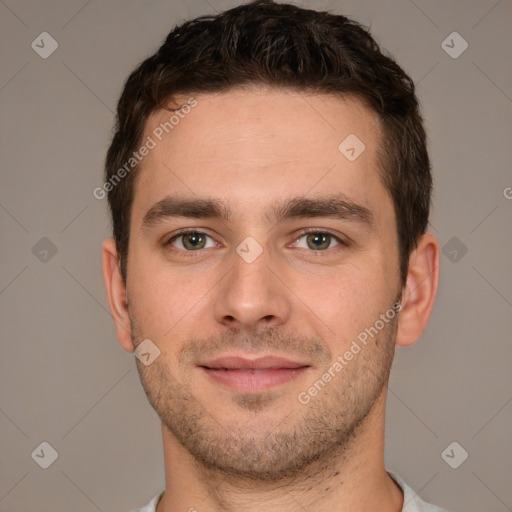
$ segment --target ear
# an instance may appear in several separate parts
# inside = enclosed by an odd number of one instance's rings
[[[134,352],[134,346],[131,337],[131,329],[128,311],[126,289],[120,270],[116,245],[113,238],[107,238],[102,245],[102,266],[104,279],[110,308],[114,321],[116,327],[118,340],[122,348],[129,352]]]
[[[416,249],[412,253],[409,259],[409,266],[406,284],[402,296],[402,307],[399,317],[397,337],[397,346],[409,346],[415,343],[423,333],[431,314],[436,297],[439,279],[439,244],[435,236],[430,233],[426,233],[420,239]]]

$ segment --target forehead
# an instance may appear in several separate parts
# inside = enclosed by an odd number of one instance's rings
[[[339,192],[368,207],[372,197],[386,195],[380,176],[378,153],[381,129],[378,116],[355,98],[254,86],[212,94],[200,94],[176,98],[176,104],[183,104],[193,97],[193,107],[182,109],[179,116],[170,111],[160,110],[150,116],[146,124],[144,140],[152,139],[154,146],[142,162],[136,185],[133,216],[144,215],[143,206],[148,207],[168,193],[190,197],[222,197],[244,215],[244,207],[260,207],[263,198],[273,202],[287,194],[291,196]]]

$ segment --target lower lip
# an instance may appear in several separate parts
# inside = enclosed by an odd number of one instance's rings
[[[210,369],[201,367],[212,379],[228,388],[243,392],[261,392],[292,381],[304,373],[310,367],[303,367],[290,369],[284,368],[280,369],[258,370],[236,370]]]

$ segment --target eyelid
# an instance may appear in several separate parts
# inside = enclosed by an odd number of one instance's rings
[[[201,234],[206,236],[217,242],[212,235],[208,234],[209,233],[203,229],[205,228],[183,228],[173,233],[167,238],[164,239],[164,246],[168,246],[175,240],[181,236],[192,233],[196,233]],[[193,251],[187,251],[190,252],[195,252]]]
[[[324,233],[329,234],[341,242],[349,243],[349,238],[339,233],[327,228],[305,228],[299,231],[298,238],[306,234],[315,233]]]
[[[337,234],[331,230],[326,228],[304,228],[294,235],[293,240],[287,247],[291,244],[295,243],[304,236],[311,233],[321,233],[328,234],[334,238],[339,244],[346,247],[351,244],[351,240],[344,235]],[[213,236],[208,234],[203,228],[183,228],[176,232],[172,233],[170,237],[162,244],[166,247],[171,245],[171,243],[181,236],[192,233],[196,233],[204,235],[212,239],[215,243],[219,243]],[[191,253],[198,252],[209,248],[187,251],[173,247],[173,250],[183,253]],[[328,252],[334,250],[338,246],[322,251],[310,251],[316,253]]]
[[[308,234],[314,233],[318,233],[327,234],[334,238],[339,244],[346,247],[351,244],[351,240],[347,237],[338,233],[333,232],[329,229],[323,228],[305,228],[299,232],[295,237],[294,235],[294,241],[291,243],[296,243],[299,239]],[[310,251],[316,253],[328,252],[333,250],[338,246],[322,251]]]

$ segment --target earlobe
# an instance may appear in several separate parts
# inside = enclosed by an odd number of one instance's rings
[[[397,337],[397,346],[409,346],[415,343],[421,336],[429,320],[434,304],[437,292],[439,277],[439,243],[433,234],[427,233],[420,238],[416,249],[412,253],[409,260],[409,267],[406,285],[402,297],[402,308],[399,318]]]
[[[111,313],[113,317],[117,332],[117,336],[120,344],[123,349],[129,352],[133,352],[134,348],[131,336],[131,330],[126,293],[126,288],[120,271],[116,246],[114,239],[108,238],[102,243],[102,263],[103,275],[107,293]]]

